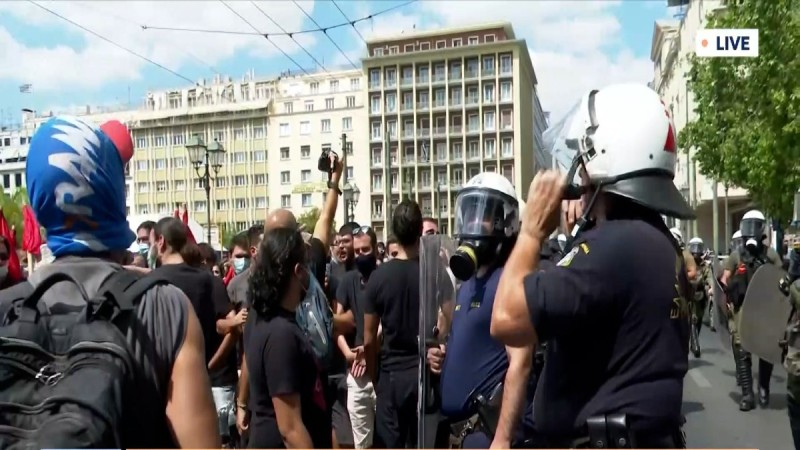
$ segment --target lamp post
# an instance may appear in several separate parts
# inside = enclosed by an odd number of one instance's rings
[[[441,202],[442,194],[446,189],[446,184],[438,181],[437,186],[437,197],[436,201],[437,205],[437,227],[440,231],[442,229],[441,222],[442,200]]]
[[[359,202],[360,192],[359,188],[354,184],[347,183],[343,190],[345,218],[345,223],[349,222],[354,221],[354,210],[358,203]]]
[[[210,192],[211,188],[210,183],[212,179],[216,177],[224,161],[225,151],[223,147],[216,139],[211,143],[207,145],[199,135],[194,134],[187,144],[186,147],[188,155],[198,177],[202,182],[205,190],[207,203],[207,241],[210,246],[211,242],[211,199]],[[213,170],[213,177],[210,171]]]

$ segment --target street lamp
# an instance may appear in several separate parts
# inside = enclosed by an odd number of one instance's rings
[[[360,192],[359,188],[354,184],[347,183],[343,190],[343,195],[345,203],[344,205],[345,215],[345,223],[354,221],[354,210],[358,203],[359,202]]]
[[[199,135],[194,134],[187,144],[186,148],[190,161],[193,166],[198,177],[202,182],[205,190],[207,203],[207,241],[210,246],[211,243],[211,211],[210,182],[218,173],[224,161],[225,151],[223,147],[216,138],[212,143],[207,145]],[[211,173],[212,168],[214,177]]]

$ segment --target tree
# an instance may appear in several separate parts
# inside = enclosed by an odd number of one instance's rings
[[[232,238],[242,230],[236,230],[235,224],[231,223],[217,223],[220,245],[225,248],[230,250],[230,246]]]
[[[696,119],[679,133],[679,144],[684,151],[694,148],[701,173],[724,184],[743,187],[768,215],[785,220],[791,217],[793,195],[800,187],[800,82],[797,76],[800,71],[800,0],[778,0],[766,1],[749,0],[741,2],[729,2],[726,9],[710,16],[707,28],[730,29],[759,29],[759,58],[700,58],[690,55],[689,88],[694,95]]]
[[[25,188],[20,187],[10,196],[0,189],[0,208],[9,226],[14,228],[17,245],[21,245],[23,230],[23,224],[22,207],[29,203],[27,192]]]
[[[318,207],[313,207],[298,217],[297,220],[298,224],[305,227],[306,232],[313,233],[317,222],[320,216],[320,211]],[[336,227],[335,220],[332,224],[332,227],[335,231]]]

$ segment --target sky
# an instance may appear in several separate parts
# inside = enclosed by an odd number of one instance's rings
[[[653,65],[649,59],[654,20],[670,17],[665,0],[504,1],[386,0],[360,1],[350,0],[194,1],[1,1],[0,11],[0,125],[19,123],[22,109],[74,113],[89,106],[121,107],[130,104],[138,107],[148,91],[184,87],[199,79],[210,79],[217,73],[239,79],[251,69],[258,76],[273,76],[287,70],[335,69],[352,68],[366,52],[363,38],[487,22],[510,21],[517,37],[526,40],[538,80],[538,90],[543,108],[557,120],[586,91],[616,82],[649,82],[653,76]],[[255,34],[254,27],[261,33],[293,32],[327,27],[364,18],[373,18],[326,31],[265,38]],[[162,66],[150,63],[35,5],[38,4],[91,31]],[[157,30],[152,27],[231,31],[241,34]],[[31,93],[20,93],[20,85],[31,84]]]

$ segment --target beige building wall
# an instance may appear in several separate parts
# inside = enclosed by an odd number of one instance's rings
[[[690,122],[695,120],[694,99],[688,88],[687,77],[690,68],[688,56],[694,53],[696,32],[705,26],[708,16],[722,10],[724,6],[721,0],[691,0],[685,10],[685,16],[674,20],[660,20],[655,22],[651,51],[651,59],[654,64],[653,88],[658,92],[669,108],[678,134]],[[676,170],[675,183],[695,210],[698,219],[691,221],[675,221],[674,225],[680,228],[685,236],[700,236],[708,246],[722,250],[726,249],[731,236],[738,226],[738,220],[751,203],[745,190],[720,184],[716,185],[717,220],[714,226],[714,181],[702,175],[693,156],[694,148],[688,154],[682,148]]]

